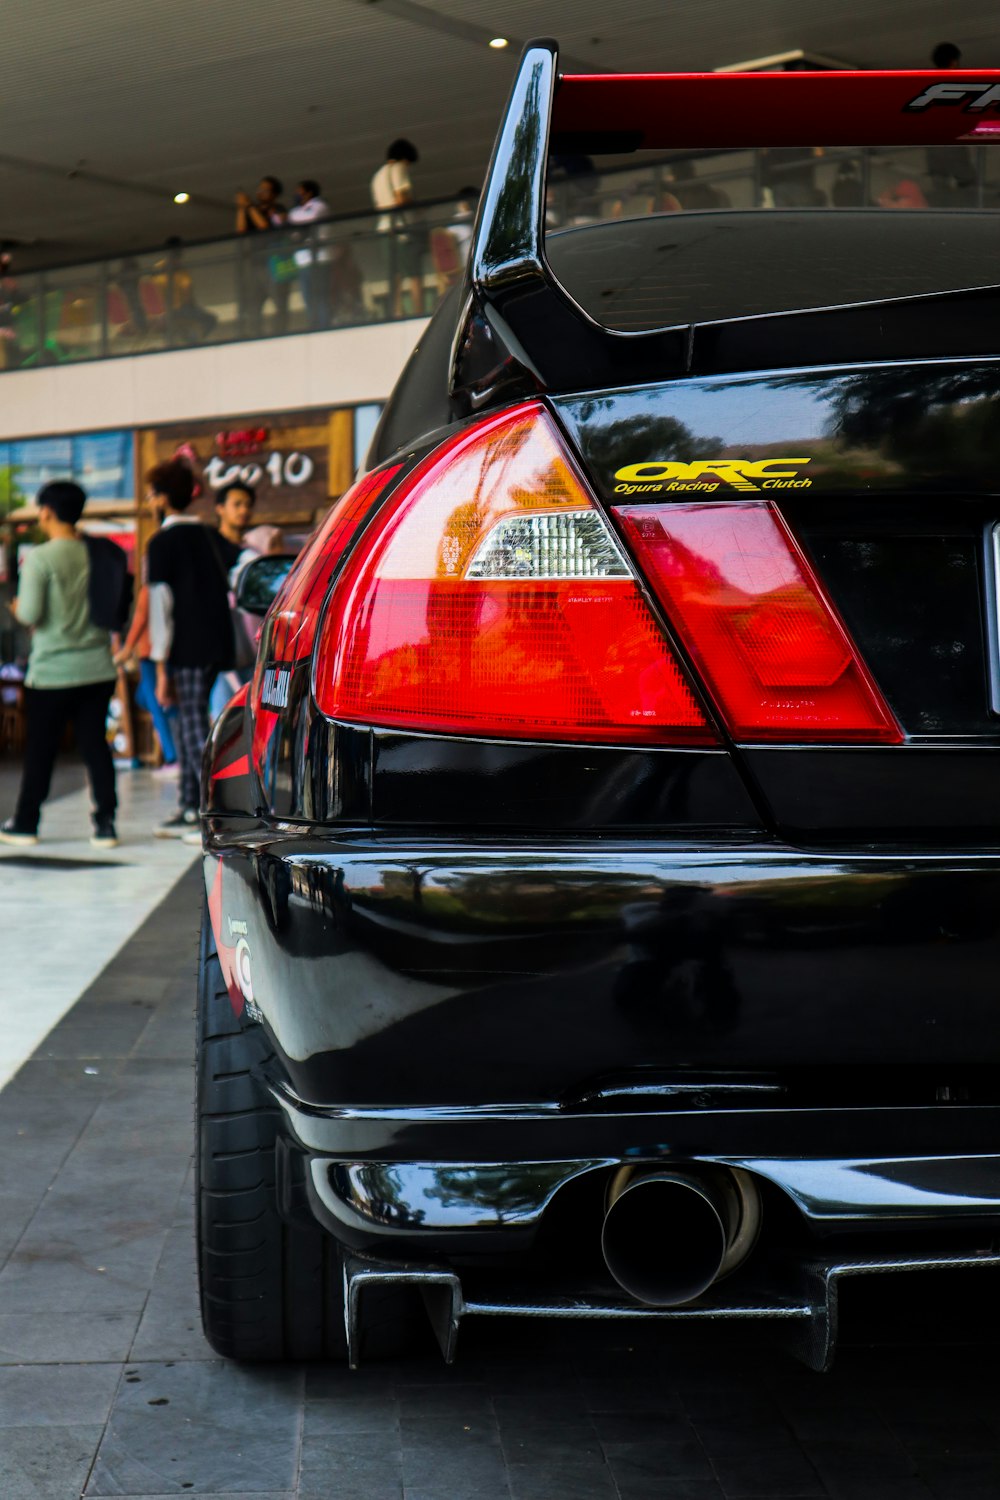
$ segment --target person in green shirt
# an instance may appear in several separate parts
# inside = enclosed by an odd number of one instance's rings
[[[14,815],[0,826],[0,842],[15,845],[37,844],[40,810],[48,795],[56,756],[68,722],[73,724],[76,743],[87,769],[94,803],[92,846],[107,848],[116,846],[115,814],[117,806],[114,763],[106,735],[107,712],[116,677],[109,631],[92,624],[90,598],[90,552],[76,529],[86,502],[85,492],[73,482],[57,481],[45,485],[38,494],[39,525],[47,540],[28,554],[20,568],[17,599],[12,608],[19,622],[33,631],[25,683],[26,743],[22,781]]]

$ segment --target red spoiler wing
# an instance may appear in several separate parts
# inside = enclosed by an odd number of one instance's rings
[[[847,145],[928,145],[1000,139],[1000,71],[912,71],[799,73],[615,75],[562,75],[556,90],[552,133],[560,137],[630,136],[629,146],[637,148]]]

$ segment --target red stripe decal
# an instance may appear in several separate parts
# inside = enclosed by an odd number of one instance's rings
[[[212,779],[214,781],[245,776],[249,773],[249,757],[244,755],[221,770],[213,772]]]

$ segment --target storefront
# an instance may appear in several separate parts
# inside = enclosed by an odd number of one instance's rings
[[[276,414],[256,413],[141,430],[69,435],[0,444],[0,754],[19,751],[24,736],[19,697],[30,639],[6,608],[15,593],[19,558],[40,541],[35,500],[40,487],[54,478],[73,478],[89,495],[83,529],[108,535],[125,548],[138,578],[155,520],[141,501],[146,492],[145,474],[157,463],[179,456],[192,466],[198,487],[194,511],[207,524],[214,525],[213,495],[237,479],[252,488],[256,498],[252,524],[279,527],[285,549],[296,552],[335,499],[348,488],[368,446],[381,409],[376,404]],[[133,711],[131,694],[124,680],[119,687],[116,724],[109,726],[118,755],[125,760],[156,757],[146,715]]]
[[[142,430],[137,436],[138,472],[143,477],[155,464],[180,456],[193,468],[199,489],[194,511],[209,524],[214,524],[212,497],[226,485],[239,480],[251,487],[256,497],[252,524],[278,526],[290,550],[297,550],[334,500],[348,488],[363,457],[380,409],[373,405],[270,415],[256,414]],[[150,517],[141,514],[139,542],[141,554],[153,523]]]

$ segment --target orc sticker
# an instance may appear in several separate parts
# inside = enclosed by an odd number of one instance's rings
[[[963,112],[980,112],[987,109],[1000,107],[1000,85],[981,82],[950,81],[932,84],[903,107],[905,112],[921,112],[932,106],[961,106]]]
[[[748,493],[777,489],[809,488],[813,481],[799,472],[811,460],[806,457],[781,457],[753,461],[732,459],[700,460],[688,463],[676,461],[653,461],[628,465],[616,471],[615,493],[625,495],[676,492],[713,493],[724,484],[739,492]]]

